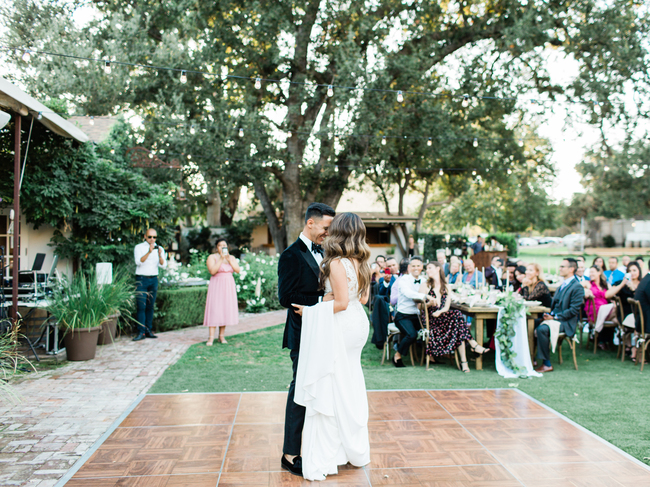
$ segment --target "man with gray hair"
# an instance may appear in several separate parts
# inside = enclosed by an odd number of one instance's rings
[[[446,277],[449,273],[449,265],[447,262],[446,257],[446,253],[445,249],[438,249],[436,252],[436,259],[443,269]]]

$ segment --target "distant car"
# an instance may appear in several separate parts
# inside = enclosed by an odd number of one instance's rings
[[[536,246],[540,243],[536,240],[537,239],[524,237],[525,238],[520,238],[517,243],[521,246]]]
[[[550,244],[562,244],[563,240],[561,238],[557,237],[541,237],[538,241],[539,245]]]
[[[582,234],[571,234],[563,237],[562,241],[565,246],[570,249],[576,249],[583,244],[587,245],[588,240],[586,235]]]

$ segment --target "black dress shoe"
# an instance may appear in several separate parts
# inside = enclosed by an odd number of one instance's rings
[[[146,338],[150,338],[154,339],[159,338],[150,331],[146,331],[144,335]]]
[[[141,333],[134,337],[132,341],[139,341],[145,339],[145,335]]]
[[[393,357],[392,361],[394,366],[398,368],[401,368],[406,367],[403,363],[403,362],[401,358],[396,360]]]
[[[302,469],[302,462],[300,456],[295,457],[293,463],[286,459],[287,458],[282,454],[281,461],[281,467],[294,475],[302,477],[303,476]]]

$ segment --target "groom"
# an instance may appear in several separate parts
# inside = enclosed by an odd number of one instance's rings
[[[302,476],[301,449],[301,439],[306,409],[294,402],[296,373],[298,364],[302,319],[295,311],[291,304],[310,306],[318,303],[323,294],[319,287],[320,264],[323,258],[322,242],[328,234],[328,228],[336,212],[330,206],[320,203],[311,203],[307,209],[305,216],[305,225],[298,239],[282,253],[278,266],[278,291],[280,304],[288,309],[283,341],[283,348],[289,348],[293,367],[293,378],[290,385],[286,408],[283,454],[281,461],[281,467],[295,475]]]

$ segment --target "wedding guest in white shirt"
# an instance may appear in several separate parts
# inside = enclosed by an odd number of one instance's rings
[[[143,242],[135,246],[134,251],[134,258],[136,266],[136,294],[138,333],[132,340],[137,341],[147,338],[158,338],[153,334],[152,327],[153,315],[158,286],[158,269],[167,265],[165,252],[162,247],[156,244],[157,237],[157,233],[155,229],[148,229]]]
[[[415,256],[410,261],[409,267],[410,273],[401,277],[399,281],[397,308],[394,321],[402,336],[398,349],[393,359],[393,364],[397,367],[405,367],[402,360],[402,356],[408,353],[410,347],[417,339],[417,334],[420,327],[419,314],[419,310],[414,300],[429,302],[432,298],[418,291],[424,279],[420,277],[423,269],[423,262],[421,257]]]

